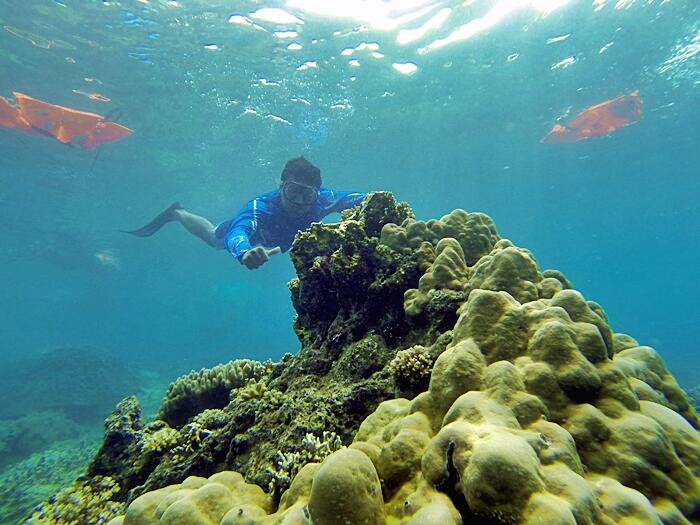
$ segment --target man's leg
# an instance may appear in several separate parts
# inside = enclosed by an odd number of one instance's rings
[[[152,235],[161,229],[165,224],[176,221],[181,223],[189,232],[202,240],[207,244],[213,247],[218,247],[217,240],[214,236],[214,227],[210,221],[203,217],[189,212],[182,207],[179,202],[175,202],[169,207],[158,215],[151,222],[136,230],[126,231],[124,232],[141,237],[147,237]]]
[[[190,233],[199,238],[210,246],[215,247],[213,234],[214,226],[210,221],[203,217],[189,212],[184,209],[176,209],[174,213],[176,220],[180,222]]]

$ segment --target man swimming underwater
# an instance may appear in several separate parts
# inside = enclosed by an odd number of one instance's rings
[[[248,202],[234,217],[215,226],[204,217],[188,212],[178,202],[174,203],[145,226],[136,230],[126,232],[143,238],[152,235],[168,222],[178,221],[191,233],[216,249],[225,249],[249,269],[256,269],[268,261],[271,256],[289,250],[296,233],[307,228],[314,222],[320,222],[325,216],[360,204],[366,193],[336,191],[321,187],[321,171],[302,156],[288,161],[282,171],[279,189],[261,195]]]

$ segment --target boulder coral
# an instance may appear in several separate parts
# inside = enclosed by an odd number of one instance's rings
[[[540,269],[532,253],[499,236],[489,217],[458,210],[438,220],[418,222],[406,207],[381,194],[345,216],[341,225],[316,225],[298,237],[291,252],[299,274],[290,287],[299,316],[294,323],[303,345],[300,353],[275,366],[263,382],[276,393],[274,409],[265,404],[265,396],[246,399],[234,394],[222,413],[235,418],[247,413],[252,427],[267,423],[268,436],[250,432],[243,447],[244,432],[214,434],[216,440],[230,440],[226,460],[208,465],[224,472],[188,477],[150,491],[131,492],[126,514],[111,521],[110,525],[192,524],[249,525],[354,525],[493,524],[552,525],[700,524],[700,418],[657,353],[626,335],[614,332],[601,306],[585,298],[560,271]],[[293,444],[290,420],[300,447],[304,429],[326,424],[346,446],[295,468],[296,475],[283,493],[264,493],[260,468],[267,464],[260,450],[288,450]],[[434,359],[427,384],[417,381],[413,391],[397,387],[397,371],[411,368],[398,364],[418,354]],[[355,278],[363,293],[343,294]],[[345,424],[325,412],[333,406]],[[309,409],[309,401],[319,403],[315,412]],[[314,253],[313,238],[322,239]],[[288,415],[287,428],[278,417]]]

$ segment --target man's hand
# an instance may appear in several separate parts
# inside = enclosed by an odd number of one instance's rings
[[[242,258],[242,262],[247,268],[252,270],[260,267],[272,256],[281,253],[281,247],[276,247],[268,250],[261,246],[258,246],[245,252]]]

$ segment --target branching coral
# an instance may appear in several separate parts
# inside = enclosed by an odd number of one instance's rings
[[[276,465],[267,469],[271,479],[268,486],[269,492],[274,495],[279,495],[289,487],[294,476],[308,463],[318,463],[334,452],[343,448],[342,440],[333,432],[324,431],[321,438],[308,432],[301,443],[299,450],[286,452],[278,451]]]
[[[230,391],[244,386],[248,380],[259,380],[271,372],[272,362],[261,363],[257,361],[245,359],[240,359],[208,369],[193,372],[181,377],[169,386],[167,393],[157,417],[174,427],[179,427],[183,425],[194,416],[206,408],[223,408],[229,401]]]
[[[388,367],[397,385],[402,389],[409,389],[422,384],[428,379],[434,362],[434,358],[430,354],[422,345],[416,345],[406,349],[398,351],[394,359],[390,362]]]
[[[261,399],[267,390],[267,384],[263,381],[249,380],[245,385],[236,391],[235,398],[242,401],[248,401],[254,399]]]

